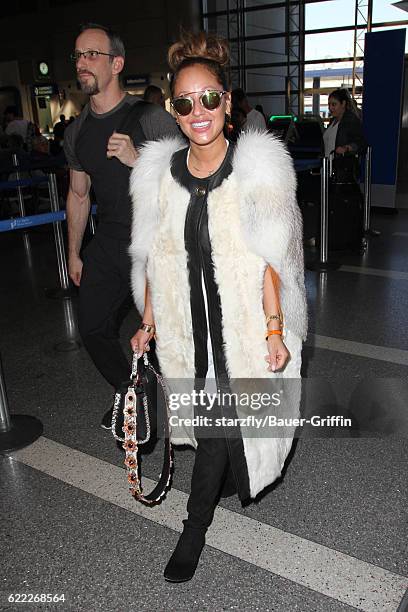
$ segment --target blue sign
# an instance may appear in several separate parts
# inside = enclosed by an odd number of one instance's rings
[[[395,189],[397,176],[402,97],[404,70],[405,40],[406,29],[393,30],[367,33],[365,39],[364,70],[363,115],[363,126],[368,143],[372,146],[372,204],[382,206],[395,206]]]

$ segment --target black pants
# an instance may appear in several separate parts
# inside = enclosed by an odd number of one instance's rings
[[[222,488],[228,474],[230,463],[226,439],[222,438],[199,438],[192,475],[191,490],[187,505],[188,519],[186,522],[189,526],[199,528],[208,528],[212,522],[215,509],[218,502]]]
[[[90,244],[86,248],[83,254],[84,263],[79,293],[79,330],[84,344],[95,365],[106,380],[116,389],[129,378],[130,366],[129,361],[124,352],[119,341],[119,329],[124,317],[131,306],[130,281],[130,258],[128,254],[129,241],[125,240],[120,240],[97,233]]]

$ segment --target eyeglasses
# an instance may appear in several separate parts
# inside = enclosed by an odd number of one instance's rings
[[[71,60],[74,62],[78,62],[78,61],[83,55],[84,59],[96,60],[97,59],[99,55],[114,57],[114,55],[109,53],[102,52],[95,50],[89,50],[81,52],[82,51],[75,50],[70,56]]]
[[[188,94],[174,98],[171,103],[174,109],[178,115],[185,116],[189,115],[192,111],[194,106],[194,99],[189,95],[195,93],[200,94],[199,98],[200,104],[207,110],[214,111],[220,106],[223,95],[227,93],[226,91],[208,90],[208,89],[202,92],[190,92]]]

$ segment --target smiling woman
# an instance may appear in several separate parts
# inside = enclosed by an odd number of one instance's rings
[[[220,397],[230,397],[236,381],[252,379],[252,391],[279,378],[299,378],[301,344],[306,332],[306,318],[300,212],[295,200],[296,182],[291,160],[282,142],[265,133],[247,132],[235,145],[225,140],[224,127],[231,105],[226,69],[229,54],[227,43],[219,38],[203,34],[187,35],[169,49],[169,64],[173,72],[171,85],[172,103],[180,128],[189,141],[169,140],[146,144],[131,175],[131,190],[134,206],[131,249],[133,293],[137,307],[143,315],[143,325],[131,340],[132,349],[140,354],[147,350],[151,339],[155,334],[157,354],[168,389],[174,390],[181,380],[191,393],[208,389],[212,378],[221,394],[215,405],[188,406],[180,427],[172,427],[172,443],[189,444],[197,448],[183,533],[163,573],[167,581],[182,582],[193,577],[219,497],[237,493],[242,501],[255,496],[279,476],[292,442],[291,437],[268,438],[244,437],[239,426],[239,408],[235,405],[225,405]],[[194,416],[211,416],[208,426],[194,428]],[[286,407],[291,413],[299,408],[296,392]],[[223,427],[226,422],[238,423],[235,427]]]
[[[169,64],[174,74],[171,84],[172,106],[176,113],[180,128],[190,141],[188,166],[198,178],[212,175],[224,159],[227,147],[227,143],[223,132],[226,114],[230,114],[231,100],[226,76],[223,67],[228,63],[229,55],[227,46],[222,44],[216,37],[206,39],[203,35],[195,40],[189,39],[188,43],[181,41],[172,46],[169,52]]]

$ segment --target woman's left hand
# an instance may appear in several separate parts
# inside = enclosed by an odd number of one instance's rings
[[[268,350],[269,354],[265,356],[265,360],[269,363],[268,370],[272,372],[283,369],[290,357],[290,354],[283,341],[280,335],[273,335],[268,338],[267,343]]]

